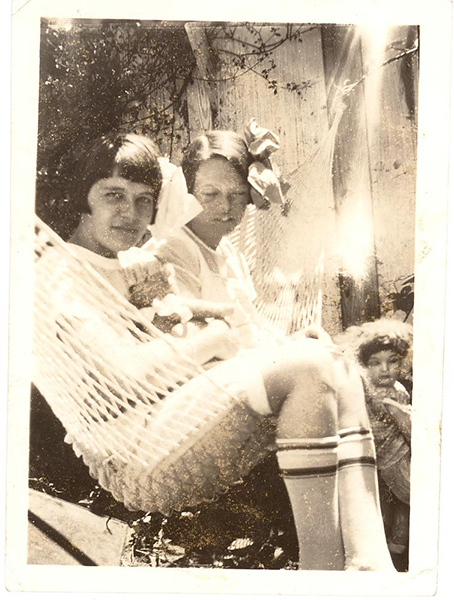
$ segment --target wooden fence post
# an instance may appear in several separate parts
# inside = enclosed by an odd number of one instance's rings
[[[214,77],[216,70],[211,49],[208,44],[205,32],[205,26],[197,23],[185,23],[185,30],[196,60],[197,66],[194,73],[194,81],[193,85],[189,86],[187,93],[188,104],[190,108],[189,113],[189,130],[190,139],[216,127],[218,111],[218,104],[217,95],[212,83],[209,83],[209,79]]]
[[[359,84],[348,98],[348,105],[339,126],[333,161],[333,187],[337,220],[338,247],[342,264],[340,278],[342,323],[344,328],[356,324],[379,317],[379,305],[377,269],[374,253],[373,220],[368,141],[363,87]],[[330,118],[333,118],[333,100],[336,90],[343,87],[347,82],[353,83],[362,77],[363,73],[359,42],[355,27],[324,26],[322,30],[322,38],[325,72]],[[355,263],[354,269],[350,263]]]
[[[417,142],[417,56],[416,52],[378,68],[372,68],[363,85],[365,101],[374,221],[374,232],[381,313],[390,314],[395,310],[389,296],[398,291],[402,283],[414,274],[415,210]],[[370,65],[381,64],[405,51],[416,47],[418,31],[416,27],[395,26],[376,32],[382,37],[382,50],[378,57],[374,39],[364,39],[362,45],[362,60]]]

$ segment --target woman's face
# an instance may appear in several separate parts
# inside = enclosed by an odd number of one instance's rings
[[[400,374],[402,363],[402,357],[392,350],[388,349],[389,350],[383,350],[372,354],[367,362],[367,369],[369,378],[376,387],[393,387],[397,380]]]
[[[84,246],[97,253],[107,257],[115,257],[119,251],[123,251],[138,243],[145,233],[155,214],[155,201],[152,188],[146,184],[133,182],[121,177],[110,177],[105,179],[98,180],[91,188],[88,195],[88,204],[91,210],[91,214],[83,214],[79,228]]]
[[[243,218],[245,210],[250,198],[250,188],[247,182],[235,167],[222,157],[214,157],[202,163],[196,174],[193,193],[203,207],[203,211],[187,225],[205,244],[212,248],[216,248],[223,236],[227,235],[233,231]]]

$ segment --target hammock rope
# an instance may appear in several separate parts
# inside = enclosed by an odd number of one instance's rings
[[[35,239],[34,368],[33,381],[67,431],[66,440],[88,466],[101,485],[132,510],[159,511],[165,514],[213,498],[242,477],[269,452],[273,429],[269,421],[253,413],[244,401],[239,400],[238,391],[227,384],[216,367],[209,371],[181,351],[175,340],[155,327],[88,262],[36,216]],[[300,194],[329,193],[332,157],[337,120],[313,160],[294,171],[288,179],[291,186],[286,213],[274,205],[266,212],[250,207],[241,225],[231,236],[233,242],[244,255],[257,290],[257,310],[265,320],[289,334],[321,320],[323,261],[314,251],[309,258],[301,226],[304,220],[298,200]],[[139,369],[141,361],[135,357],[145,348],[150,351],[147,373]],[[119,361],[115,351],[121,347],[129,352],[130,360]],[[320,168],[330,175],[320,188]],[[110,341],[103,346],[105,330]],[[300,268],[303,256],[307,268]]]
[[[308,245],[307,236],[302,234],[302,226],[307,220],[307,205],[300,201],[305,197],[311,198],[311,211],[317,213],[319,200],[332,197],[332,169],[334,148],[337,130],[345,108],[342,101],[343,95],[340,91],[333,104],[333,122],[323,142],[312,156],[285,178],[290,187],[286,194],[286,205],[282,207],[271,203],[269,210],[260,210],[249,204],[245,217],[240,224],[230,236],[230,240],[243,255],[249,268],[257,294],[256,307],[262,318],[288,336],[313,324],[321,326],[322,312],[322,296],[324,273],[324,258],[326,242],[321,234],[323,230],[323,215],[318,215],[317,237],[312,236]]]

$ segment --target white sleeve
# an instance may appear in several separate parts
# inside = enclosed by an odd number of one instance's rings
[[[201,297],[200,264],[198,258],[182,240],[175,238],[171,238],[168,242],[159,248],[157,256],[164,262],[172,264],[174,268],[177,287],[179,295],[197,299]]]

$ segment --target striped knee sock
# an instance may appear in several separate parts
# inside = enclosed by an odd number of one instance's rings
[[[299,543],[300,569],[342,570],[344,566],[344,556],[339,521],[337,473],[337,464],[338,436],[321,438],[307,439],[277,439],[277,457],[279,466],[286,485],[292,508]]]
[[[338,475],[340,523],[345,554],[345,560],[346,568],[362,570],[393,570],[391,559],[387,548],[379,500],[374,441],[373,436],[370,429],[365,427],[351,427],[339,431],[338,462]]]
[[[338,460],[339,458],[338,466],[339,470],[360,465],[365,467],[370,466],[375,472],[376,462],[375,449],[373,437],[370,428],[360,426],[347,428],[339,431]]]

